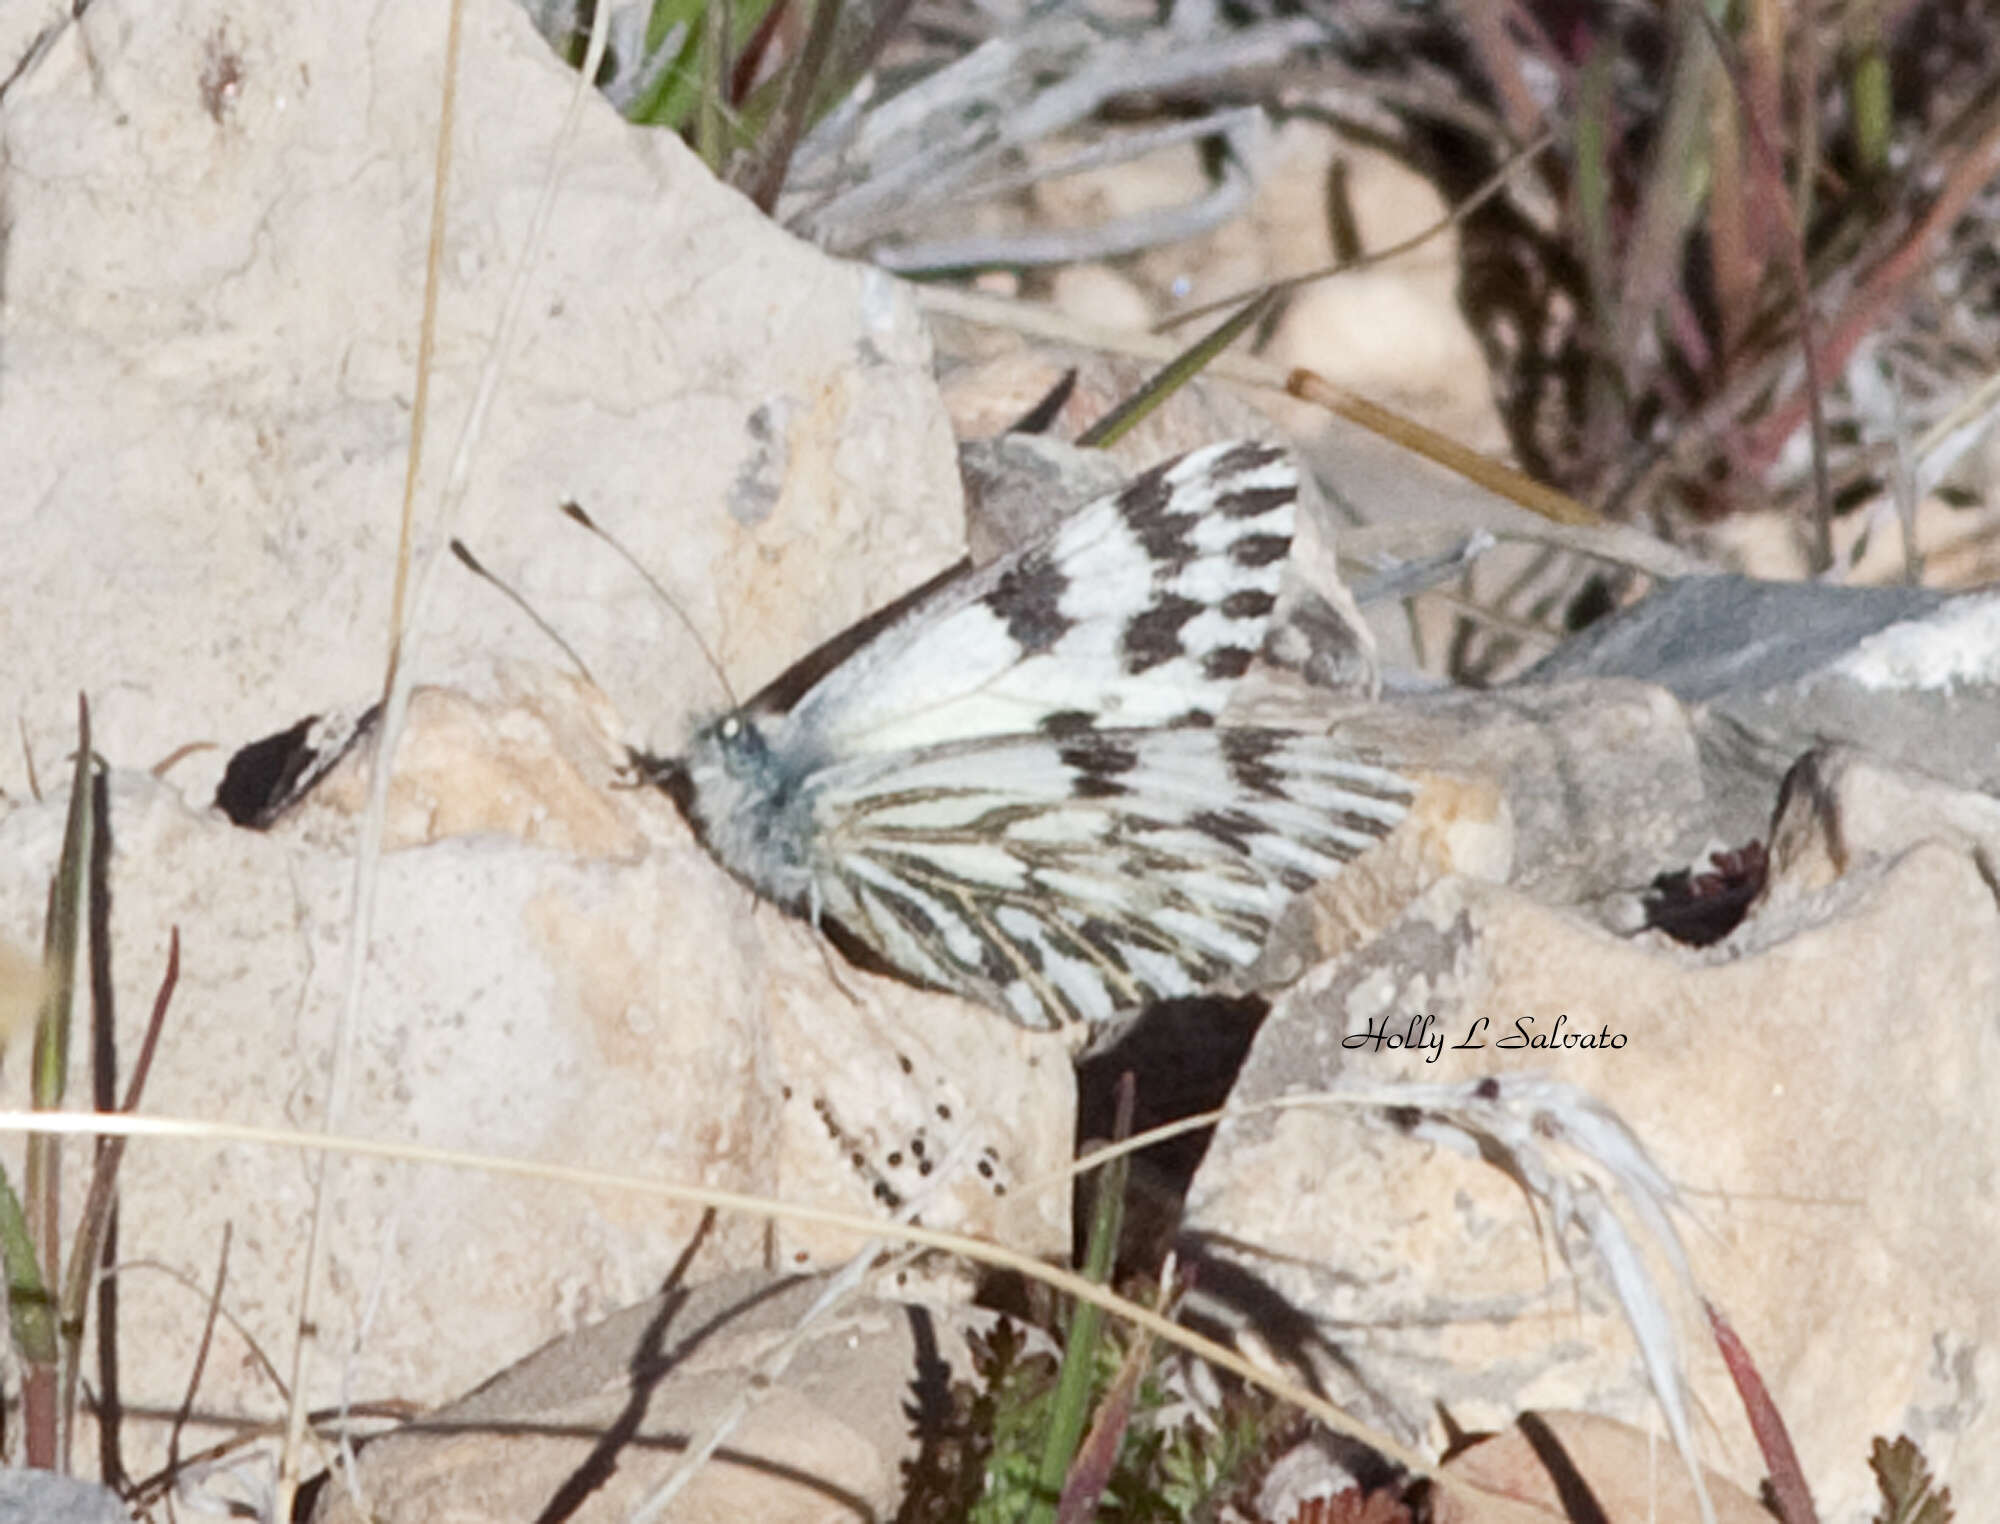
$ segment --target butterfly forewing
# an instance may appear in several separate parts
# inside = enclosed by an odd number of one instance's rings
[[[1212,721],[1264,640],[1293,530],[1298,477],[1289,461],[1273,447],[1239,444],[1211,447],[1159,466],[1067,518],[1051,535],[957,582],[826,676],[784,720],[787,729],[826,744],[835,756],[906,750],[984,735],[1032,732],[1079,716],[1102,728]]]

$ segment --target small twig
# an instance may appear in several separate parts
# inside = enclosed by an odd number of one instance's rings
[[[1017,193],[1048,182],[1131,161],[1184,142],[1222,138],[1237,130],[1252,129],[1263,119],[1260,107],[1248,106],[1228,109],[1189,120],[1180,120],[1111,135],[1061,159],[959,186],[937,204],[942,205],[973,202]]]
[[[120,1136],[99,1139],[89,1189],[69,1261],[69,1272],[61,1302],[63,1322],[81,1327],[84,1302],[102,1257],[113,1242],[117,1179],[128,1141]],[[180,950],[178,926],[171,927],[167,961],[122,1106],[123,1111],[136,1112],[163,1031],[166,1014],[179,980]],[[100,1450],[108,1476],[123,1469],[117,1462],[116,1375],[116,1353],[115,1297],[100,1303]],[[71,1365],[65,1371],[64,1411],[74,1419],[76,1370]],[[107,1064],[103,1070],[107,1085],[112,1078]]]
[[[813,98],[836,41],[841,0],[814,0],[811,20],[804,45],[788,76],[775,118],[765,128],[761,142],[745,176],[736,183],[765,214],[772,214],[808,120]]]
[[[1368,570],[1348,576],[1349,589],[1357,604],[1365,607],[1373,603],[1399,601],[1436,589],[1444,582],[1458,577],[1498,542],[1490,530],[1480,528],[1456,537],[1445,549],[1427,554],[1396,556],[1356,557],[1351,545],[1343,543],[1342,560],[1357,561]]]
[[[1196,237],[1232,219],[1250,202],[1256,186],[1233,155],[1223,162],[1220,185],[1196,200],[1082,228],[1040,230],[1026,233],[904,244],[880,244],[868,250],[871,262],[899,274],[994,267],[1037,267],[1116,258]]]
[[[124,1494],[128,1502],[140,1509],[162,1498],[188,1475],[216,1469],[214,1464],[234,1453],[267,1440],[282,1438],[283,1421],[252,1421],[235,1419],[236,1432],[180,1459],[178,1470],[164,1467],[137,1481]],[[355,1405],[344,1411],[349,1418],[379,1419],[391,1424],[406,1424],[422,1415],[423,1405],[408,1401],[389,1400]],[[342,1416],[342,1409],[314,1409],[308,1414],[311,1425],[316,1428],[332,1424]],[[222,1316],[239,1334],[243,1331],[224,1310]],[[225,1422],[209,1414],[209,1423]],[[147,1416],[166,1417],[171,1415],[150,1412]]]
[[[1974,143],[1955,164],[1940,193],[1915,224],[1869,274],[1828,328],[1820,347],[1822,360],[1836,370],[1842,369],[1863,337],[1874,329],[1923,268],[1935,246],[1961,218],[1974,199],[1992,179],[2000,158],[2000,108],[1987,113]],[[1801,403],[1795,399],[1775,409],[1750,433],[1747,455],[1759,467],[1773,461],[1799,423]]]
[[[2000,409],[2000,370],[1996,370],[1957,402],[1916,441],[1913,451],[1917,479],[1917,496],[1923,496],[1991,426],[1996,409]]]
[[[741,1383],[733,1398],[698,1440],[690,1442],[672,1473],[628,1514],[628,1524],[655,1524],[740,1425],[756,1404],[775,1388],[819,1321],[850,1295],[886,1247],[885,1239],[871,1236],[827,1282],[785,1336],[759,1364],[754,1375]],[[941,1193],[946,1183],[957,1175],[970,1147],[966,1143],[941,1162],[929,1187],[902,1206],[891,1221],[910,1222]],[[700,1235],[682,1256],[691,1255]]]
[[[220,1308],[220,1317],[243,1343],[251,1361],[281,1400],[288,1399],[289,1391],[274,1359],[264,1347],[254,1331],[225,1305]],[[151,1257],[141,1257],[108,1267],[104,1273],[107,1279],[128,1277],[139,1271],[155,1272],[206,1302],[210,1289],[179,1267]],[[261,1433],[282,1433],[282,1421],[254,1425]],[[317,1418],[339,1410],[330,1408],[316,1411]]]

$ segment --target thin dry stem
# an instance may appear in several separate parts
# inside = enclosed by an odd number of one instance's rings
[[[773,1200],[743,1193],[525,1159],[436,1148],[411,1143],[169,1117],[60,1112],[0,1111],[0,1133],[134,1136],[294,1149],[311,1153],[398,1161],[555,1183],[586,1191],[609,1191],[836,1230],[951,1253],[992,1268],[1016,1272],[1069,1297],[1085,1301],[1293,1405],[1333,1431],[1356,1439],[1417,1476],[1448,1486],[1465,1486],[1439,1474],[1433,1463],[1393,1437],[1369,1427],[1303,1385],[1254,1364],[1250,1359],[1086,1278],[1048,1264],[1033,1255],[965,1235],[828,1208]]]
[[[601,63],[608,34],[609,6],[597,8],[584,63],[558,136],[498,328],[448,472],[439,507],[444,532],[422,566],[410,597],[407,620],[396,632],[388,666],[378,747],[366,808],[357,836],[343,997],[332,1038],[333,1064],[322,1121],[330,1132],[343,1114],[353,1061],[352,1052],[372,936],[379,855],[387,809],[388,787],[409,699],[409,653],[422,634],[424,613],[465,499],[471,464],[526,302],[534,258],[547,236],[565,157]],[[329,1198],[324,1170],[315,1178],[284,1447],[280,1455],[276,1516],[289,1519],[299,1480],[298,1467],[305,1420],[306,1369]],[[463,0],[453,0],[445,63],[441,133],[449,138]],[[441,176],[450,159],[441,149],[433,206],[442,206],[446,188]],[[436,305],[435,283],[426,290],[427,311]],[[433,243],[441,236],[441,223],[433,218]],[[405,542],[398,563],[407,563],[410,548]]]

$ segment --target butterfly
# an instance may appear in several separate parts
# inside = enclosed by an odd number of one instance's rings
[[[1322,736],[1224,723],[1227,699],[1265,642],[1293,534],[1298,476],[1283,451],[1250,442],[1209,446],[1152,468],[996,561],[946,580],[828,644],[826,654],[695,732],[680,757],[632,754],[639,777],[663,788],[712,857],[758,894],[859,947],[917,983],[961,993],[1035,1029],[1082,1024],[1098,1031],[1157,1001],[1205,992],[1253,960],[1286,903],[1381,840],[1407,813],[1412,785]]]

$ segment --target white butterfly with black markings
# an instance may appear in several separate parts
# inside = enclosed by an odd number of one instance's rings
[[[1374,845],[1406,814],[1411,785],[1320,736],[1221,723],[1231,689],[1263,646],[1293,535],[1298,477],[1280,450],[1241,442],[1203,449],[1151,469],[1004,558],[932,589],[886,625],[828,643],[840,656],[795,699],[787,679],[698,731],[680,758],[634,757],[642,776],[664,787],[714,858],[759,894],[819,925],[832,925],[914,981],[967,995],[1037,1029],[1082,1022],[1097,1029],[1156,1001],[1204,992],[1251,962],[1288,900]]]

